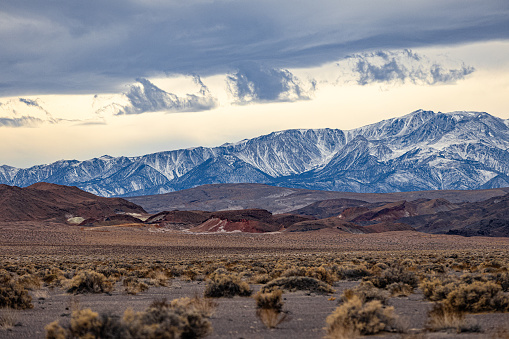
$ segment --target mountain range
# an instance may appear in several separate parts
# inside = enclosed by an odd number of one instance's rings
[[[77,187],[100,196],[134,196],[160,194],[194,187],[205,184],[224,183],[259,183],[285,187],[335,191],[382,193],[427,190],[459,190],[509,187],[509,120],[500,119],[484,112],[454,112],[446,113],[418,110],[409,114],[351,130],[327,129],[298,129],[281,131],[235,143],[229,143],[216,147],[200,147],[155,153],[136,157],[118,157],[104,156],[84,161],[63,160],[47,165],[39,165],[24,169],[4,165],[0,167],[0,183],[25,187],[41,181]]]

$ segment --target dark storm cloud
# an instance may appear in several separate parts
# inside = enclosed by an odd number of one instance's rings
[[[212,96],[207,88],[198,76],[194,76],[195,83],[199,85],[200,89],[198,94],[190,94],[180,97],[172,93],[169,93],[159,88],[146,79],[142,78],[138,78],[136,84],[131,85],[128,91],[124,95],[128,102],[127,106],[116,103],[111,104],[105,109],[113,110],[113,114],[117,115],[134,114],[141,114],[147,112],[157,112],[161,111],[176,112],[194,112],[208,110],[215,108],[218,104],[217,99]]]
[[[227,80],[229,90],[240,104],[252,102],[292,101],[310,99],[309,95],[315,88],[314,82],[310,82],[309,89],[304,88],[302,82],[290,72],[288,70],[280,69],[266,68],[254,63],[244,64],[236,73],[228,75]]]
[[[407,82],[432,85],[442,83],[453,83],[464,78],[475,71],[475,69],[462,63],[447,60],[441,61],[428,59],[428,57],[415,53],[410,50],[404,50],[399,52],[385,51],[380,51],[372,53],[357,54],[347,58],[353,65],[353,72],[358,75],[357,82],[361,85],[366,85],[372,83],[398,82],[403,83]]]
[[[254,1],[206,0],[171,1],[149,0],[73,1],[3,0],[0,12],[0,96],[29,94],[118,92],[119,85],[139,77],[149,77],[160,72],[207,75],[230,72],[238,63],[254,61],[275,69],[314,66],[335,60],[350,54],[371,50],[389,50],[441,44],[452,44],[509,38],[509,1],[443,0],[411,1],[353,1],[321,0],[299,3],[288,0],[275,1],[261,0]]]

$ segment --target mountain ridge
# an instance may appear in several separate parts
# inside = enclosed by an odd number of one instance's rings
[[[446,113],[418,110],[403,116],[384,120],[376,123],[345,131],[338,129],[296,129],[280,131],[215,147],[198,147],[160,152],[133,157],[118,157],[104,156],[83,161],[71,160],[62,160],[46,165],[37,165],[23,170],[6,165],[0,166],[0,183],[24,187],[40,181],[76,186],[86,191],[105,197],[116,196],[123,197],[166,193],[208,184],[239,183],[261,183],[285,187],[339,191],[379,193],[388,192],[427,190],[460,190],[509,187],[509,122],[484,112],[452,112]]]

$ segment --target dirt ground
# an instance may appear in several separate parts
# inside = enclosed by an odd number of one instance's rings
[[[61,262],[135,259],[139,257],[178,262],[192,260],[209,260],[254,258],[272,260],[289,256],[311,256],[323,253],[347,255],[353,258],[368,253],[382,253],[386,256],[396,258],[411,258],[416,253],[433,255],[442,252],[472,253],[509,252],[509,238],[491,238],[432,235],[415,232],[390,232],[379,234],[350,235],[329,231],[301,233],[243,234],[190,234],[145,227],[106,227],[94,229],[50,223],[17,222],[0,224],[0,260],[17,260],[25,262],[41,260]],[[337,306],[344,289],[355,287],[360,282],[343,280],[334,283],[336,292],[330,296],[301,291],[284,293],[284,310],[289,312],[289,319],[273,329],[266,328],[255,315],[255,301],[250,297],[217,298],[218,305],[211,319],[213,332],[208,338],[324,338],[325,319]],[[0,329],[0,338],[44,338],[44,326],[55,320],[69,321],[72,309],[78,307],[120,315],[128,308],[141,312],[155,299],[203,296],[206,282],[202,281],[189,281],[173,278],[169,287],[153,287],[136,295],[125,294],[119,283],[111,294],[84,294],[73,296],[58,288],[31,291],[34,308],[26,310],[0,310],[9,313],[16,325],[9,330]],[[425,300],[419,289],[407,297],[393,297],[389,302],[393,307],[407,333],[384,333],[370,338],[509,338],[509,313],[494,313],[467,315],[468,322],[480,324],[481,333],[430,332],[424,331],[431,302]],[[251,284],[254,291],[260,289],[261,285]]]

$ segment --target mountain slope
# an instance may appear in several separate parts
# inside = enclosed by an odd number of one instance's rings
[[[166,210],[196,210],[213,211],[239,209],[250,209],[254,208],[265,209],[275,214],[288,213],[299,215],[310,215],[320,218],[340,214],[345,208],[377,203],[380,206],[386,203],[405,200],[412,201],[423,199],[444,199],[453,203],[474,202],[505,195],[509,192],[509,188],[501,188],[485,190],[464,190],[450,191],[446,190],[382,193],[369,193],[339,192],[301,189],[278,187],[260,184],[222,184],[206,185],[164,194],[145,196],[131,197],[125,198],[142,207],[150,213],[156,213]]]
[[[81,190],[75,187],[70,187],[46,183],[38,183],[25,188],[0,184],[0,221],[17,221],[54,219],[62,221],[72,217],[93,218],[114,215],[118,213],[145,213],[144,209],[135,204],[120,198],[110,198],[98,197],[90,193]]]
[[[92,193],[104,196],[130,196],[160,194],[211,183],[264,183],[277,186],[337,191],[364,192],[389,192],[431,190],[459,190],[509,187],[509,122],[482,112],[464,112],[436,113],[429,111],[419,110],[406,115],[347,131],[335,129],[305,129],[281,131],[251,139],[212,148],[201,147],[162,152],[136,157],[113,157],[105,156],[85,161],[63,160],[47,165],[39,165],[24,170],[0,165],[0,183],[25,187],[40,181],[76,186]]]

